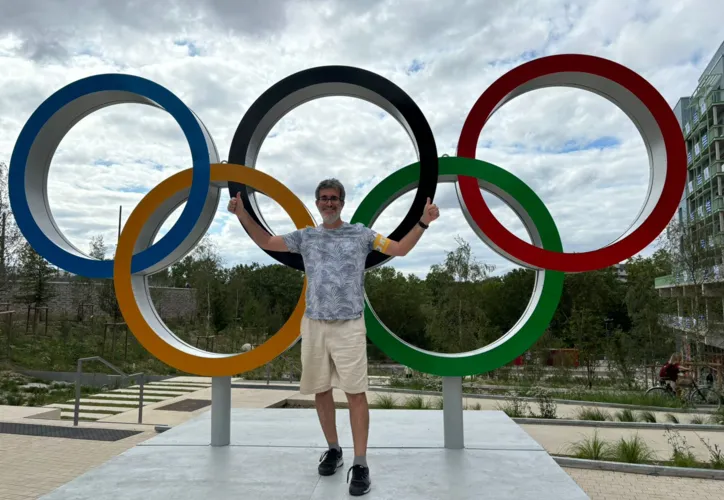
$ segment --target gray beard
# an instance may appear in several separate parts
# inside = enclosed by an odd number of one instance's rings
[[[323,214],[323,220],[325,223],[330,224],[335,223],[339,218],[339,213],[338,213],[334,215],[324,216]]]

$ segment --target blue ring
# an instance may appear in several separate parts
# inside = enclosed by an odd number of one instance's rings
[[[8,180],[10,204],[17,224],[26,239],[36,252],[53,264],[72,273],[92,278],[113,278],[114,260],[99,261],[74,255],[58,247],[42,232],[30,211],[25,191],[25,175],[29,152],[39,132],[51,117],[69,103],[88,94],[104,91],[123,91],[130,92],[154,101],[172,116],[181,128],[189,144],[193,163],[192,182],[188,199],[178,220],[161,239],[148,248],[134,255],[132,261],[132,273],[140,272],[156,264],[173,252],[189,234],[201,215],[206,199],[210,182],[210,157],[205,135],[191,110],[177,97],[167,89],[151,81],[137,76],[118,74],[94,75],[72,83],[53,94],[39,106],[26,123],[19,136],[11,157]]]

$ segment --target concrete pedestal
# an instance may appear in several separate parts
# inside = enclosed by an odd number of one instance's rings
[[[42,498],[49,500],[89,500],[98,498],[159,500],[199,498],[304,499],[348,498],[347,471],[353,460],[352,438],[348,410],[337,410],[337,427],[346,465],[333,476],[321,478],[317,472],[318,460],[326,448],[315,409],[232,409],[229,446],[211,446],[212,413],[208,412],[130,449]],[[501,411],[465,411],[465,449],[446,448],[442,410],[371,410],[368,457],[373,489],[364,497],[371,500],[450,499],[580,500],[589,498],[539,444]]]

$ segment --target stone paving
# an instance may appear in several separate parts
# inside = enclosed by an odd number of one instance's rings
[[[720,481],[688,478],[660,477],[615,472],[568,468],[563,468],[586,493],[593,500],[659,500],[667,498],[680,498],[690,500],[719,500],[724,499],[724,482]]]
[[[142,430],[141,434],[115,442],[106,442],[0,434],[0,500],[21,500],[38,498],[154,435],[153,424],[177,425],[205,411],[209,411],[209,406],[194,412],[178,412],[155,410],[158,406],[186,398],[211,399],[210,378],[179,377],[165,383],[196,383],[203,388],[156,402],[148,401],[144,408],[144,425],[136,425],[136,407],[95,422],[82,422],[83,426]],[[724,499],[724,481],[650,476],[613,472],[563,468],[593,500],[617,499],[658,500],[673,493],[686,498]],[[295,390],[268,390],[261,387],[257,389],[233,389],[232,394],[232,408],[260,408],[278,406],[290,397],[301,403],[304,398]],[[583,434],[592,433],[594,429],[582,427],[577,428],[526,424],[521,427],[551,453],[559,452],[562,445],[577,439]],[[668,446],[661,430],[628,430],[622,432],[637,433],[651,442],[658,453],[665,453]],[[25,409],[14,418],[3,418],[3,421],[19,421],[46,424],[72,426],[72,420],[29,420],[26,415],[30,409]],[[702,436],[722,445],[724,433],[698,432]],[[612,439],[623,434],[615,429],[597,429],[600,436]],[[696,447],[695,454],[700,455],[702,446],[698,439],[687,437],[688,443]],[[95,404],[101,404],[108,399],[95,394],[91,398]],[[344,394],[335,394],[335,399],[344,400]],[[469,407],[476,402],[468,400]]]
[[[145,427],[142,433],[116,442],[89,441],[77,439],[55,438],[0,434],[0,500],[17,500],[34,499],[50,492],[80,475],[156,434],[155,430]],[[44,425],[50,423],[43,420]]]

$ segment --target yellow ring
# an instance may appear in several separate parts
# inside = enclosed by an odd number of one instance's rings
[[[176,174],[159,184],[144,197],[130,215],[119,238],[114,265],[114,284],[119,308],[129,329],[143,346],[153,355],[163,362],[185,372],[203,376],[229,376],[255,369],[271,361],[290,347],[298,337],[305,308],[306,275],[298,304],[289,318],[279,331],[261,345],[248,352],[218,357],[208,358],[181,351],[165,342],[148,324],[140,311],[133,292],[131,276],[131,262],[136,241],[146,221],[165,200],[174,194],[191,186],[192,178],[192,168]],[[250,186],[277,201],[291,217],[297,228],[315,224],[302,202],[286,187],[275,179],[257,170],[238,164],[211,164],[211,182],[235,182]]]

